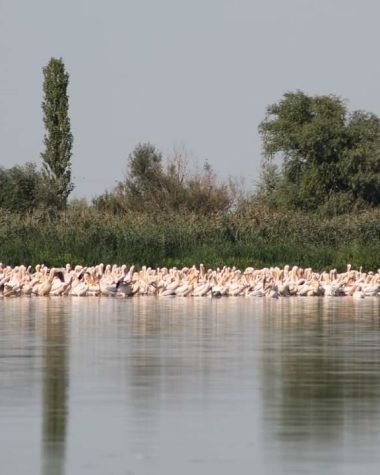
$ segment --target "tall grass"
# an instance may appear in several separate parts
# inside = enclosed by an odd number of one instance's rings
[[[53,217],[38,213],[23,215],[0,212],[0,261],[10,265],[44,263],[48,265],[60,266],[66,263],[91,265],[97,263],[121,263],[154,266],[188,266],[202,262],[208,267],[220,267],[224,265],[234,265],[238,267],[252,266],[257,267],[288,264],[314,268],[319,270],[334,267],[342,271],[348,262],[357,267],[362,266],[366,269],[377,269],[380,265],[380,209],[359,214],[341,216],[331,219],[323,218],[313,214],[269,212],[264,209],[251,209],[249,213],[234,213],[211,216],[171,214],[138,214],[131,212],[118,216],[98,211],[94,207],[72,206],[65,212]]]

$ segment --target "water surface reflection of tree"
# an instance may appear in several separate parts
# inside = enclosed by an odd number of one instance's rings
[[[210,305],[208,300],[161,298],[163,299],[139,298],[133,302],[131,325],[128,329],[129,343],[129,351],[126,363],[126,379],[128,390],[128,400],[132,409],[128,422],[133,424],[133,449],[150,457],[157,444],[159,427],[165,427],[162,421],[162,415],[168,415],[174,418],[178,417],[189,408],[195,410],[204,411],[204,405],[198,396],[207,393],[210,373],[219,365],[218,359],[208,357],[215,345],[215,340],[220,337],[216,318],[211,318],[215,308]]]
[[[47,299],[42,301],[40,309],[43,328],[44,342],[42,382],[43,386],[42,461],[42,475],[64,475],[65,450],[68,406],[67,404],[68,375],[67,322],[63,302],[59,300]]]
[[[321,438],[326,440],[343,436],[345,427],[364,427],[371,432],[376,432],[380,415],[379,405],[380,399],[380,321],[378,317],[380,308],[379,299],[369,299],[359,302],[349,299],[332,298],[328,299],[287,299],[276,305],[266,307],[266,313],[263,323],[265,330],[263,334],[265,355],[263,365],[264,395],[265,406],[264,416],[268,425],[274,420],[278,421],[281,428],[278,436],[293,439]]]

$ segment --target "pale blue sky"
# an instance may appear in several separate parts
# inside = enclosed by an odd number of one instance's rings
[[[128,155],[140,141],[150,141],[168,155],[176,144],[184,145],[201,164],[206,158],[221,176],[244,176],[249,187],[258,175],[261,147],[256,127],[264,117],[267,105],[280,99],[285,91],[300,89],[312,94],[334,93],[348,99],[352,109],[363,109],[380,114],[380,27],[380,2],[375,0],[44,0],[0,0],[0,164],[7,167],[28,161],[40,162],[43,134],[41,106],[42,94],[42,68],[52,56],[63,58],[70,76],[70,114],[74,136],[73,174],[76,187],[75,195],[90,197],[112,187],[123,175]]]

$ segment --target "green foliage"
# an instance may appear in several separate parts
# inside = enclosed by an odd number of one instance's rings
[[[82,202],[76,202],[55,217],[40,210],[28,215],[15,214],[0,210],[0,261],[9,264],[45,262],[45,264],[61,266],[67,262],[89,265],[101,262],[157,266],[179,266],[203,263],[208,267],[228,265],[258,267],[289,264],[315,268],[320,270],[335,267],[343,271],[348,261],[356,267],[362,266],[366,269],[377,269],[380,265],[380,209],[331,218],[322,218],[316,214],[282,211],[274,212],[264,208],[251,208],[243,213],[204,215],[192,213],[137,213],[129,211],[121,215],[100,212]]]
[[[42,104],[46,133],[44,139],[45,150],[41,155],[46,175],[46,180],[49,187],[54,191],[57,196],[57,206],[62,209],[66,206],[68,197],[73,188],[71,180],[71,162],[73,138],[71,131],[70,120],[68,114],[69,104],[67,92],[67,88],[69,83],[69,76],[65,69],[62,59],[51,58],[47,66],[43,69],[44,81],[43,86],[44,98]]]
[[[380,119],[374,115],[358,111],[349,113],[345,104],[340,98],[333,96],[308,96],[299,91],[295,93],[287,93],[279,103],[268,107],[266,117],[259,127],[263,143],[267,168],[278,155],[282,160],[281,173],[277,180],[276,186],[271,185],[270,190],[267,186],[266,195],[275,198],[277,205],[295,209],[310,210],[320,209],[333,214],[345,213],[354,208],[359,209],[380,204]]]
[[[57,195],[51,190],[47,184],[45,175],[38,170],[35,164],[31,163],[26,163],[25,165],[19,166],[15,166],[9,169],[0,168],[0,208],[13,212],[24,213],[26,212],[30,213],[39,208],[49,209],[54,208],[57,204]]]
[[[145,206],[150,206],[152,210],[160,208],[161,201],[160,197],[165,191],[165,186],[162,165],[162,160],[161,153],[152,145],[148,143],[146,144],[139,144],[129,157],[129,174],[124,184],[126,196],[130,207],[135,210],[142,210]]]
[[[129,157],[128,170],[128,176],[124,182],[119,182],[112,192],[107,192],[92,201],[97,209],[114,213],[123,213],[129,210],[143,212],[191,212],[207,214],[227,211],[233,206],[235,198],[235,190],[231,183],[218,183],[217,177],[207,161],[201,173],[190,173],[187,168],[187,162],[179,153],[164,166],[161,153],[152,145],[148,144],[139,144]]]
[[[67,199],[71,189],[71,137],[67,94],[68,78],[62,60],[52,59],[44,70],[44,120],[47,132],[45,137],[44,172],[39,171],[33,163],[0,170],[0,261],[10,264],[42,262],[59,266],[67,262],[91,265],[101,261],[153,266],[188,266],[202,262],[208,267],[228,265],[258,267],[289,264],[315,268],[320,270],[333,267],[342,270],[349,261],[353,266],[376,270],[380,265],[380,121],[375,115],[362,112],[349,113],[344,102],[335,96],[308,96],[300,92],[286,94],[278,104],[270,106],[260,128],[264,146],[264,159],[258,191],[244,200],[232,181],[220,182],[207,161],[202,171],[191,171],[183,154],[177,154],[167,161],[151,143],[139,144],[129,157],[127,177],[112,190],[97,197],[89,207],[83,199],[67,204]]]
[[[230,211],[234,204],[236,191],[232,183],[218,183],[216,174],[214,172],[211,166],[206,162],[203,172],[190,178],[187,183],[186,194],[187,201],[186,208],[189,211],[197,213],[213,213]]]

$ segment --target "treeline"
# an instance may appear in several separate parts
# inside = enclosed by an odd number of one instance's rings
[[[185,153],[175,153],[174,157],[164,161],[161,153],[152,145],[148,143],[138,145],[129,157],[127,179],[118,182],[115,188],[100,195],[87,204],[85,200],[81,200],[82,206],[117,215],[132,211],[149,214],[170,212],[204,214],[225,213],[237,208],[242,201],[243,193],[239,188],[237,182],[231,179],[225,182],[220,181],[210,165],[206,161],[201,170],[194,169],[194,164],[187,159]],[[31,162],[8,169],[0,168],[0,209],[20,213],[46,212],[51,215],[62,210],[61,201],[45,172]],[[73,202],[68,204],[62,209],[69,209]]]
[[[30,163],[8,169],[0,168],[0,261],[11,264],[44,262],[50,265],[61,265],[67,262],[90,264],[98,262],[120,262],[158,266],[204,264],[211,267],[227,265],[246,266],[293,265],[312,266],[318,269],[329,267],[343,269],[348,262],[355,266],[377,269],[380,265],[380,119],[375,115],[360,111],[350,112],[344,101],[335,96],[309,96],[299,91],[287,94],[276,104],[269,106],[265,117],[259,128],[263,145],[263,158],[260,178],[255,189],[243,189],[235,179],[220,180],[207,161],[199,170],[181,152],[167,158],[151,143],[138,144],[128,159],[126,177],[118,182],[115,188],[97,196],[91,203],[81,200],[67,201],[73,186],[71,182],[71,150],[73,141],[68,115],[67,76],[62,60],[52,60],[44,70],[44,95],[45,151],[41,154],[43,168]]]
[[[151,143],[139,144],[129,156],[127,175],[124,180],[120,180],[115,188],[100,195],[89,204],[100,211],[122,214],[128,211],[152,213],[185,212],[204,214],[235,212],[248,207],[265,207],[271,210],[285,210],[309,212],[329,217],[376,208],[380,206],[380,120],[376,115],[360,111],[349,112],[345,102],[334,96],[308,96],[299,91],[295,93],[286,93],[280,102],[268,107],[266,116],[259,128],[263,145],[263,158],[260,178],[255,189],[243,190],[234,179],[221,181],[207,162],[200,171],[195,169],[184,153],[176,153],[173,158],[164,159],[160,151]],[[70,177],[72,135],[56,137],[56,130],[51,130],[50,135],[56,138],[56,145],[45,137],[48,152],[42,154],[44,167],[40,171],[33,163],[0,170],[0,208],[18,212],[32,212],[37,209],[61,210],[67,206],[67,198],[72,188]],[[66,142],[66,150],[61,144]]]
[[[99,209],[117,212],[123,212],[130,209],[147,212],[158,211],[209,213],[238,211],[248,207],[266,207],[271,210],[300,211],[329,217],[376,208],[380,206],[380,120],[376,115],[360,111],[349,112],[344,100],[334,96],[308,96],[300,91],[286,94],[280,102],[268,107],[266,116],[259,128],[263,144],[263,159],[258,187],[245,195],[232,179],[221,184],[207,163],[202,173],[194,175],[187,173],[186,162],[178,156],[163,167],[161,154],[150,144],[139,145],[129,158],[128,177],[111,192],[100,196],[94,203]]]

